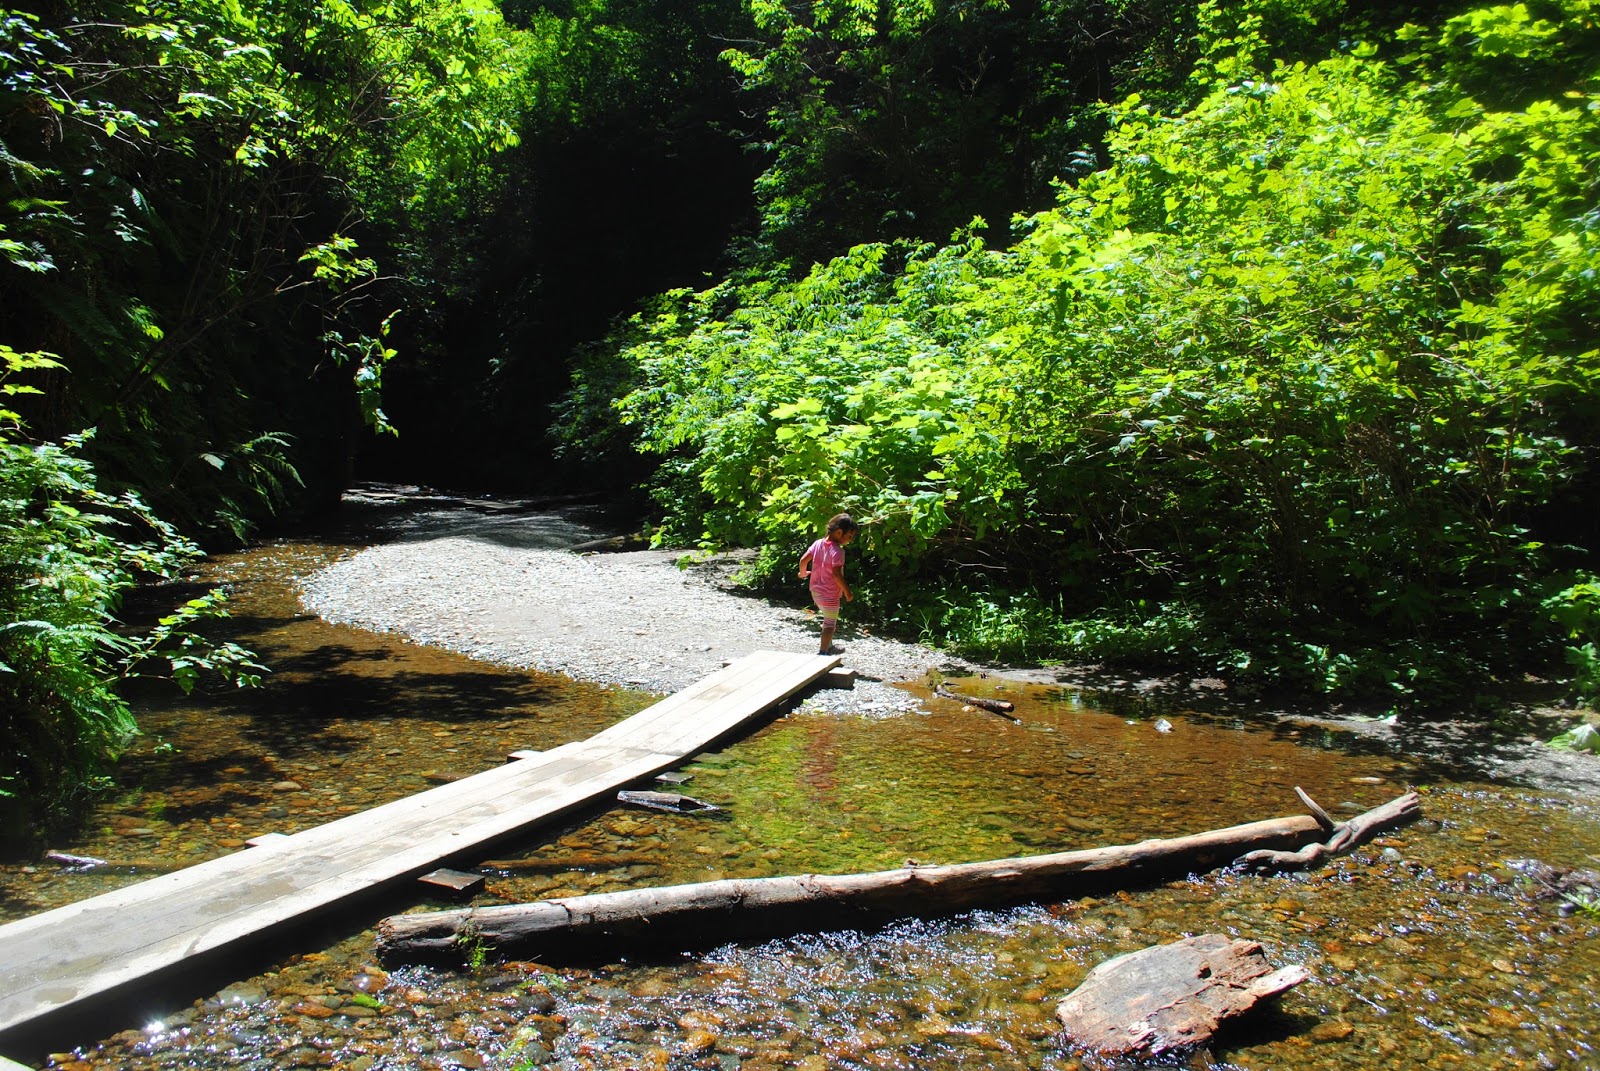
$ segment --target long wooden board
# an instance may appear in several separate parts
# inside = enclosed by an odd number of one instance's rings
[[[504,837],[561,815],[674,766],[811,685],[837,665],[839,658],[760,650],[584,741],[575,742],[357,814],[0,927],[0,1037],[124,991],[194,957],[205,956],[468,855]]]

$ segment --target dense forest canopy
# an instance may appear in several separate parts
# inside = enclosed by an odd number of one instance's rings
[[[121,684],[135,675],[256,674],[246,652],[208,644],[192,626],[224,605],[212,592],[134,635],[117,620],[122,593],[264,523],[330,504],[355,473],[472,488],[642,487],[663,542],[764,547],[754,580],[778,574],[826,516],[845,507],[864,520],[863,607],[882,626],[989,657],[1114,660],[1400,703],[1460,698],[1528,672],[1565,674],[1581,695],[1600,690],[1595,451],[1600,34],[1593,0],[1517,4],[1128,0],[269,0],[95,1],[0,10],[0,573],[0,682],[10,819],[51,810],[98,775],[133,730]]]

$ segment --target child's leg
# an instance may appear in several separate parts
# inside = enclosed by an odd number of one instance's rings
[[[828,654],[832,645],[833,637],[835,633],[839,608],[837,604],[830,605],[818,602],[818,609],[822,616],[822,628],[819,649],[819,654]]]

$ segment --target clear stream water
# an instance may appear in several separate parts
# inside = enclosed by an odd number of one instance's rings
[[[1061,688],[1001,685],[1021,724],[940,701],[928,714],[873,718],[794,713],[687,767],[690,794],[726,807],[725,820],[603,807],[495,854],[479,904],[740,876],[869,870],[1037,853],[1169,837],[1297,811],[1296,784],[1333,811],[1367,810],[1415,784],[1424,792],[1424,820],[1307,875],[1267,878],[1213,874],[1107,896],[900,922],[875,932],[842,930],[608,963],[492,961],[473,971],[409,967],[386,973],[373,958],[373,924],[391,911],[447,904],[412,892],[364,913],[280,938],[275,959],[242,960],[227,985],[148,993],[140,1022],[87,1021],[44,1066],[66,1069],[591,1069],[1099,1069],[1110,1065],[1072,1050],[1059,1033],[1053,1008],[1097,963],[1117,954],[1207,931],[1260,940],[1273,964],[1305,963],[1312,978],[1222,1036],[1193,1066],[1309,1071],[1320,1068],[1595,1068],[1600,919],[1535,899],[1506,861],[1534,857],[1565,868],[1600,864],[1600,811],[1592,799],[1465,781],[1330,732],[1132,706]],[[212,560],[209,579],[231,585],[234,634],[275,669],[265,688],[141,701],[145,735],[124,763],[124,789],[100,807],[81,839],[55,847],[115,864],[82,874],[46,863],[0,866],[0,919],[14,919],[243,847],[246,837],[304,828],[497,765],[511,749],[542,749],[588,735],[654,701],[651,696],[497,667],[315,619],[300,611],[293,582],[352,546],[296,540]],[[997,695],[994,680],[955,680],[957,691]]]

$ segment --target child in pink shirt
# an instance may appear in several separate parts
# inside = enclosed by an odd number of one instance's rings
[[[857,535],[858,525],[848,513],[840,513],[828,521],[826,536],[813,543],[802,556],[799,563],[799,578],[809,580],[810,591],[823,619],[819,655],[830,655],[840,653],[832,643],[837,624],[841,597],[846,601],[853,601],[853,594],[844,579],[844,549]]]

